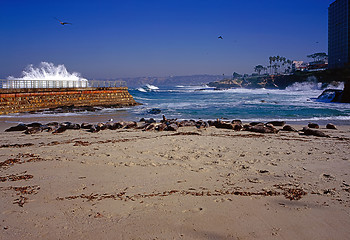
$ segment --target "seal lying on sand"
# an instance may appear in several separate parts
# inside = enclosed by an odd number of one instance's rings
[[[308,128],[309,127],[304,127],[302,130],[303,134],[306,135],[311,135],[321,137],[330,137],[327,135],[321,131]]]

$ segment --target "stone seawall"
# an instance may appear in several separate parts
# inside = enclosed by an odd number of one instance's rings
[[[44,109],[68,106],[111,106],[118,107],[139,105],[137,103],[129,92],[127,87],[110,87],[106,88],[67,88],[19,89],[0,89],[0,115],[3,114],[22,112],[36,111]]]

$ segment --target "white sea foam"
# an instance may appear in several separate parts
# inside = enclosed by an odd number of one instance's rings
[[[153,85],[147,84],[146,83],[146,87],[150,90],[159,90],[159,87]]]
[[[22,75],[19,79],[9,75],[8,80],[7,87],[28,87],[28,88],[40,86],[41,87],[53,87],[56,85],[59,87],[68,87],[79,86],[83,87],[88,85],[88,80],[80,76],[80,73],[75,72],[69,73],[63,64],[55,66],[53,63],[41,62],[38,67],[34,67],[32,64],[28,65],[24,71],[23,70]],[[16,81],[10,81],[12,80],[18,80]],[[10,86],[14,84],[16,86]]]
[[[141,88],[137,88],[138,91],[143,92],[147,92],[145,89],[140,87]]]

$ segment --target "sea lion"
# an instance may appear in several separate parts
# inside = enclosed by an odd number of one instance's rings
[[[35,122],[33,123],[27,124],[28,129],[29,128],[36,127],[40,127],[43,125],[41,123]]]
[[[284,131],[288,131],[297,132],[297,130],[291,126],[290,125],[286,125],[284,126],[283,126],[282,130]]]
[[[24,133],[27,134],[34,134],[40,132],[42,132],[43,129],[40,127],[30,127],[32,128],[28,128],[27,131],[26,129]]]
[[[319,130],[309,129],[311,128],[305,127],[302,130],[303,134],[305,135],[309,135],[321,137],[329,137],[329,136]]]
[[[165,129],[167,131],[177,131],[178,129],[178,125],[174,123],[172,123],[168,125],[167,126]]]
[[[68,129],[68,126],[66,125],[60,125],[57,129],[52,132],[52,134],[56,134],[64,132]]]
[[[13,126],[5,130],[5,132],[18,131],[24,131],[28,129],[27,125],[22,123],[19,124],[15,126]]]
[[[254,126],[246,125],[244,126],[244,130],[253,132],[262,133],[272,133],[276,134],[280,131],[279,130],[275,128],[271,125],[266,126],[263,124],[260,123]]]
[[[233,120],[230,122],[233,124],[238,124],[242,125],[242,121],[237,119]]]
[[[274,126],[279,126],[283,127],[286,123],[285,121],[271,121],[266,123],[267,124],[272,124]]]
[[[84,129],[90,129],[93,125],[89,123],[85,123],[85,122],[81,124],[81,128]]]
[[[308,127],[311,128],[319,129],[319,125],[315,123],[310,123],[309,122]]]
[[[327,129],[337,129],[335,125],[331,123],[328,123],[326,126]]]

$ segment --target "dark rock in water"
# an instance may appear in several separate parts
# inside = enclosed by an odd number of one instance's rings
[[[178,129],[178,125],[174,123],[172,123],[168,125],[165,129],[167,131],[177,131]]]
[[[282,130],[284,131],[288,131],[297,132],[297,130],[291,126],[289,125],[285,125]]]
[[[142,118],[138,121],[141,122],[145,122],[146,121],[145,118]]]
[[[43,125],[41,123],[35,122],[34,123],[28,124],[27,125],[28,128],[36,127],[40,127]]]
[[[161,110],[157,108],[155,108],[148,110],[147,113],[152,114],[160,114],[161,112]]]
[[[311,128],[305,127],[302,130],[303,134],[305,135],[309,135],[321,137],[329,137],[329,136],[319,130],[309,129]]]
[[[309,122],[308,127],[311,128],[319,129],[319,125],[315,123],[310,123]]]
[[[31,127],[33,128],[28,128],[27,131],[26,129],[24,133],[27,134],[33,134],[37,133],[42,132],[42,128],[40,127]]]
[[[265,124],[272,124],[274,126],[279,126],[283,127],[284,126],[286,122],[284,121],[271,121]]]
[[[316,98],[316,101],[325,102],[341,102],[341,96],[343,91],[338,89],[327,89],[323,91],[321,95]]]
[[[337,129],[335,125],[331,123],[328,123],[326,126],[327,129]]]
[[[23,123],[19,124],[16,126],[11,127],[5,130],[5,132],[18,131],[24,131],[28,129],[27,125],[25,124],[21,124]]]

